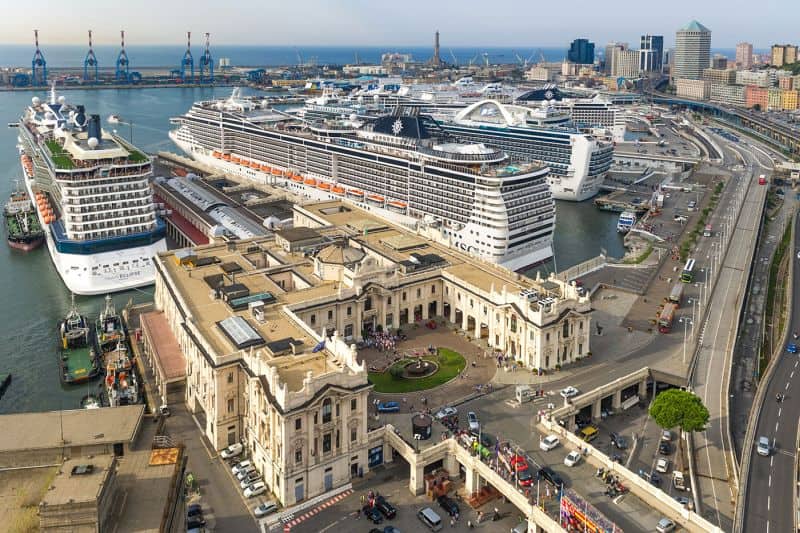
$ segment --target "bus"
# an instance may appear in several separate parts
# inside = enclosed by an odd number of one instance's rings
[[[658,319],[658,323],[659,331],[663,334],[670,333],[673,323],[676,305],[672,303],[666,303],[660,314]]]
[[[713,234],[713,229],[711,224],[707,224],[704,229],[703,234],[704,237],[711,237]]]
[[[668,298],[668,302],[673,304],[677,307],[679,307],[682,297],[684,285],[680,283],[676,283],[673,287],[670,294]]]
[[[687,261],[682,271],[680,279],[684,283],[692,283],[694,274],[693,273],[694,268],[695,264],[695,260],[690,258]]]

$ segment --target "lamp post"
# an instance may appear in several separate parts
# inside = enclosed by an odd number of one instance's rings
[[[682,361],[685,366],[686,363],[686,344],[687,330],[688,322],[694,322],[687,317],[683,317],[679,319],[684,325],[683,348],[683,357]]]

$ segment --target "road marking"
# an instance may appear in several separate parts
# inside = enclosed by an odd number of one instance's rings
[[[777,433],[779,425],[779,422],[776,422],[775,428],[775,432]]]
[[[794,372],[793,370],[790,374],[790,378],[793,378],[794,374]]]
[[[772,487],[771,486],[772,477],[770,473],[768,480],[768,487]]]
[[[778,415],[776,416],[780,417],[782,412],[782,407],[780,407],[778,413]]]
[[[768,519],[766,523],[766,533],[769,533],[769,527],[770,523]]]
[[[785,386],[785,390],[788,390],[789,386],[790,383],[788,381]]]
[[[794,367],[797,368],[799,363],[800,363],[800,361],[796,361]]]
[[[772,468],[774,461],[774,456],[775,455],[771,456],[770,461],[770,467]]]
[[[767,508],[768,512],[770,510],[771,502],[771,496],[768,496],[767,503]]]

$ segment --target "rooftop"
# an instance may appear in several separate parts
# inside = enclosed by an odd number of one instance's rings
[[[163,376],[167,381],[186,376],[186,359],[176,339],[171,330],[163,312],[156,311],[142,314],[140,318],[143,329],[147,331],[152,339],[158,339],[157,343],[152,343],[151,348],[154,353],[154,357],[163,372]]]
[[[108,475],[108,470],[113,466],[115,458],[111,455],[98,455],[90,458],[82,457],[65,461],[61,466],[51,484],[50,488],[46,491],[40,504],[43,507],[87,502],[91,503],[96,502]]]
[[[709,33],[712,31],[697,21],[693,20],[685,26],[678,31],[695,32],[702,32]]]

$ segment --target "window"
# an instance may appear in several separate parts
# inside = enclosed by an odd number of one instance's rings
[[[420,298],[421,296],[421,289],[419,288],[417,288],[417,298]]]
[[[385,318],[386,326],[387,328],[391,328],[393,324],[393,315],[394,314],[390,313],[386,315],[386,320]]]
[[[344,334],[345,338],[349,338],[353,336],[353,324],[349,324],[345,326],[344,330]]]
[[[350,438],[351,443],[352,443],[356,442],[357,438],[357,431],[354,427],[354,429],[351,429]]]
[[[310,323],[311,325],[315,325],[316,321],[316,316],[317,315],[314,314],[310,315]]]
[[[350,404],[351,411],[356,411],[357,409],[357,400],[356,398],[352,398]]]
[[[229,384],[233,383],[233,380],[234,376],[232,371],[227,374],[227,383]]]
[[[338,402],[335,407],[335,416],[338,418],[340,415],[340,405]]]
[[[330,399],[323,400],[322,409],[322,423],[325,424],[331,422],[332,417],[331,414],[332,414],[331,405],[332,403]]]
[[[514,315],[512,315],[510,321],[510,328],[511,332],[516,332],[517,328],[517,323],[516,316]]]
[[[402,294],[402,300],[404,303],[407,299],[407,296],[405,291],[403,291]]]
[[[367,297],[365,300],[364,305],[364,310],[366,311],[370,311],[372,308],[372,301],[371,297]]]
[[[563,324],[562,329],[562,337],[564,338],[568,338],[569,336],[569,323],[565,321]]]
[[[333,312],[332,310],[328,310],[327,314],[327,318],[329,321],[333,319]]]
[[[231,398],[227,400],[227,412],[229,413],[233,413],[235,409],[235,400]]]
[[[435,285],[431,285],[431,294],[435,294],[436,292],[436,287]]]
[[[392,305],[392,298],[390,295],[387,299],[387,305]]]
[[[352,307],[350,306],[348,306],[346,310],[347,317],[352,316]]]
[[[549,342],[550,340],[550,333],[548,333],[550,332],[546,333],[546,342]]]
[[[335,446],[338,450],[340,447],[340,431],[338,430],[336,430]]]
[[[314,414],[314,425],[316,426],[318,423],[318,414],[316,411]]]
[[[324,455],[324,453],[330,453],[332,448],[332,444],[331,433],[327,433],[323,435],[322,451]]]
[[[445,294],[448,295],[449,295],[449,287],[446,286],[445,289]]]
[[[302,420],[301,418],[297,418],[296,420],[295,418],[295,430],[299,431],[302,427]]]
[[[582,343],[579,343],[578,346],[578,355],[582,355],[583,354]]]
[[[583,323],[582,321],[578,323],[579,325],[579,331],[582,331],[583,329]]]
[[[295,451],[295,460],[296,464],[298,464],[302,463],[302,448],[297,448]]]

